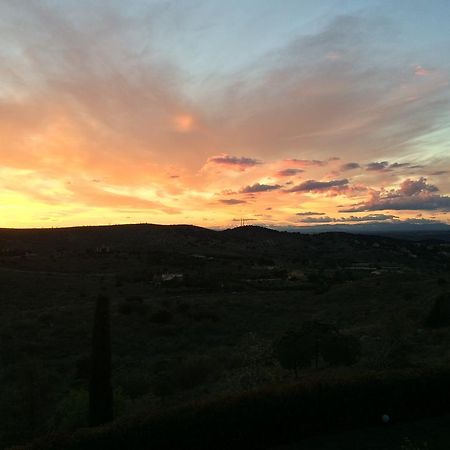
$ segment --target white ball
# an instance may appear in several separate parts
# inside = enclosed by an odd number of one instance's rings
[[[386,414],[383,414],[381,418],[383,423],[388,423],[390,420],[390,416]]]

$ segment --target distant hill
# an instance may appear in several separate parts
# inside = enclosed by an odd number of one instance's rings
[[[0,265],[9,267],[13,264],[35,270],[61,270],[61,266],[66,271],[106,271],[117,272],[131,255],[141,255],[147,264],[183,268],[193,267],[203,258],[215,259],[217,265],[221,261],[238,261],[247,266],[263,261],[297,267],[307,265],[344,267],[354,263],[384,264],[388,262],[398,264],[432,268],[433,264],[442,265],[448,261],[450,233],[386,233],[377,235],[351,234],[335,230],[312,234],[274,230],[257,226],[245,226],[219,231],[188,225],[170,225],[137,224],[131,225],[97,226],[48,229],[0,229]],[[133,264],[142,266],[142,261],[132,257]],[[22,261],[10,259],[22,255]]]
[[[286,227],[280,228],[280,230],[292,232],[309,233],[314,234],[328,232],[344,232],[354,234],[366,234],[387,236],[391,236],[396,238],[417,240],[428,239],[438,239],[450,241],[450,225],[443,223],[413,223],[397,222],[391,223],[378,222],[374,223],[338,224],[321,224],[297,227]]]

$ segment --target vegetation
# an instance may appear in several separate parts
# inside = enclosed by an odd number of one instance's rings
[[[450,359],[450,326],[424,326],[439,297],[447,295],[449,267],[448,243],[441,241],[404,241],[382,237],[333,234],[302,236],[251,227],[218,232],[190,227],[156,227],[143,225],[126,227],[81,228],[60,230],[0,230],[1,339],[0,368],[0,447],[23,443],[49,433],[72,432],[89,424],[89,387],[92,374],[92,326],[99,295],[108,297],[111,328],[111,381],[99,385],[114,389],[114,423],[82,433],[103,438],[104,430],[132,430],[142,421],[175,420],[170,411],[197,411],[201,404],[228,411],[230,403],[241,412],[230,409],[229,414],[252,426],[243,410],[256,414],[247,402],[264,392],[272,399],[280,392],[296,392],[316,382],[331,386],[326,402],[348,402],[344,385],[352,386],[365,373],[387,380],[400,373],[420,373],[427,368],[438,375],[443,361]],[[336,424],[337,429],[364,425],[352,416],[348,422]],[[414,386],[407,395],[420,402]],[[324,415],[323,431],[333,422]],[[364,395],[373,395],[369,382]],[[423,409],[424,416],[439,408]]]
[[[443,293],[438,295],[434,302],[433,306],[428,316],[426,321],[426,325],[433,328],[437,328],[450,326],[450,293]]]
[[[381,415],[388,413],[394,423],[449,412],[450,394],[448,387],[450,369],[444,368],[434,371],[414,370],[410,371],[364,372],[354,373],[349,379],[348,374],[337,374],[331,379],[317,378],[307,380],[300,384],[268,388],[230,397],[223,397],[214,401],[196,403],[155,414],[139,415],[131,418],[119,420],[110,425],[90,430],[85,429],[73,434],[62,434],[41,439],[27,449],[32,450],[84,450],[106,448],[111,450],[127,448],[140,449],[146,448],[196,450],[240,448],[269,448],[275,445],[287,444],[316,434],[357,427],[381,425]]]
[[[313,363],[316,370],[319,366],[321,361],[326,364],[333,366],[344,365],[350,366],[357,362],[361,354],[361,346],[359,340],[353,336],[341,334],[336,328],[329,324],[317,322],[306,322],[299,331],[289,331],[285,335],[275,342],[275,355],[283,368],[294,370],[297,377],[299,369],[310,367]]]

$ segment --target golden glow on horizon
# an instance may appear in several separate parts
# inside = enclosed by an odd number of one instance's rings
[[[0,69],[0,226],[17,227],[146,222],[228,226],[241,217],[253,218],[258,225],[298,226],[376,221],[449,221],[450,201],[450,98],[448,65],[435,63],[418,48],[407,55],[393,35],[386,41],[379,36],[380,26],[358,15],[324,20],[322,28],[281,41],[275,55],[272,48],[237,65],[206,40],[210,53],[197,54],[191,39],[179,39],[190,27],[171,30],[168,48],[180,46],[190,51],[166,54],[147,34],[148,21],[117,4],[98,9],[91,17],[75,1],[71,7],[41,1],[29,8],[12,2],[0,6],[0,21],[9,25],[0,29],[5,46]],[[165,34],[175,20],[161,21]],[[141,48],[140,32],[150,44]],[[207,37],[210,29],[199,30],[195,31]]]

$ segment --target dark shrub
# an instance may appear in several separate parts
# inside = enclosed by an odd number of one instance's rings
[[[122,301],[119,305],[119,311],[121,314],[128,315],[134,313],[138,315],[142,315],[146,314],[148,310],[148,306],[141,297],[129,297]]]
[[[208,357],[192,357],[185,361],[176,368],[174,375],[174,382],[182,389],[191,389],[206,382],[210,378],[213,373],[213,363]]]
[[[125,301],[129,303],[135,303],[142,304],[143,302],[143,298],[139,296],[130,296],[126,298]]]
[[[275,355],[282,367],[293,371],[297,374],[298,369],[309,367],[313,362],[317,369],[321,357],[325,363],[332,365],[351,365],[358,361],[361,353],[361,348],[359,340],[352,336],[343,335],[332,325],[313,321],[304,323],[299,331],[293,332],[289,332],[275,343]]]
[[[91,355],[84,355],[77,359],[76,364],[76,372],[75,377],[80,380],[89,380],[90,376],[92,362],[91,364]]]
[[[175,387],[172,379],[165,373],[160,373],[153,378],[151,385],[151,389],[154,395],[161,397],[166,397],[172,395],[175,391]]]
[[[119,305],[118,309],[120,314],[127,315],[131,314],[132,310],[132,305],[129,305],[131,304],[125,302],[121,302]]]
[[[150,388],[150,381],[148,376],[144,369],[140,370],[128,371],[118,378],[117,384],[122,388],[124,393],[132,399],[140,397],[144,395],[149,392]]]
[[[164,324],[168,323],[172,321],[173,317],[171,312],[167,310],[159,310],[152,314],[150,318],[150,321],[154,323],[160,324]]]
[[[322,345],[321,350],[321,354],[325,362],[331,365],[344,365],[349,366],[355,364],[359,359],[361,355],[361,345],[359,339],[353,336],[343,335],[338,335],[326,340]]]
[[[433,306],[426,320],[426,326],[433,328],[445,327],[450,325],[450,293],[445,293],[440,295],[436,298]]]
[[[188,303],[184,302],[183,303],[179,303],[177,306],[177,310],[180,314],[185,315],[187,315],[188,314],[190,310],[190,306],[192,306]]]
[[[314,356],[314,341],[309,335],[301,331],[297,332],[288,332],[275,343],[274,348],[275,356],[283,368],[294,371],[297,375],[299,369],[304,368],[309,366]]]

